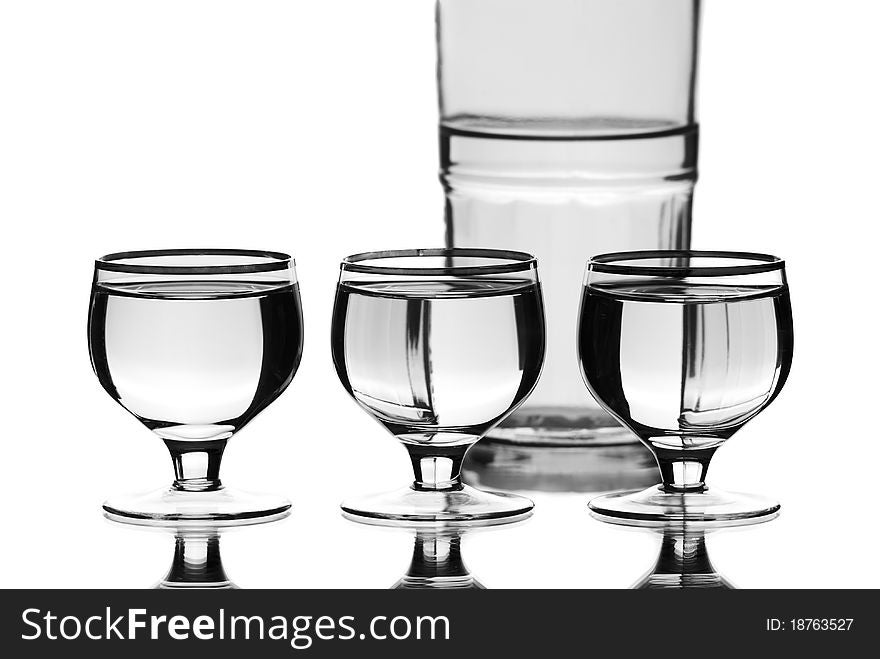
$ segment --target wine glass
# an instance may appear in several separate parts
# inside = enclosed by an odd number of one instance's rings
[[[535,258],[526,253],[477,249],[426,249],[364,253],[346,258],[341,265],[332,324],[332,351],[337,374],[348,393],[406,447],[416,476],[412,486],[399,491],[354,499],[342,504],[343,512],[359,521],[390,524],[468,522],[474,524],[506,523],[531,512],[534,503],[520,496],[479,491],[461,483],[461,465],[468,449],[526,399],[538,380],[544,356],[544,314]]]
[[[778,503],[760,496],[728,493],[707,486],[704,479],[714,451],[776,398],[790,373],[793,339],[790,300],[783,261],[773,256],[749,253],[704,251],[646,251],[608,254],[595,257],[589,263],[581,306],[578,347],[583,376],[593,396],[652,451],[659,466],[662,484],[642,491],[607,494],[590,501],[590,509],[604,517],[638,521],[722,521],[730,523],[772,515],[780,508]]]
[[[119,521],[146,524],[177,524],[181,522],[254,523],[286,515],[291,503],[278,496],[248,494],[227,489],[219,479],[220,462],[228,440],[282,393],[290,383],[300,363],[303,343],[302,311],[293,260],[286,254],[249,250],[177,249],[109,254],[96,260],[88,324],[89,347],[93,368],[103,388],[164,442],[171,454],[175,475],[172,487],[143,495],[113,497],[102,505],[106,513]]]

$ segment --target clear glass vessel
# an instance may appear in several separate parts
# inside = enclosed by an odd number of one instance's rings
[[[147,524],[175,524],[188,521],[246,523],[285,515],[291,504],[285,498],[232,491],[222,484],[218,472],[227,441],[287,388],[299,366],[303,345],[302,311],[293,260],[286,254],[248,250],[180,249],[111,254],[96,260],[88,323],[88,341],[93,368],[105,391],[164,442],[171,455],[175,476],[172,487],[143,495],[114,497],[103,504],[107,515],[118,521]]]
[[[632,436],[583,391],[575,354],[577,313],[584,263],[594,254],[621,250],[688,248],[690,241],[692,196],[697,176],[698,129],[695,100],[700,0],[437,0],[437,29],[441,178],[446,196],[447,246],[482,247],[520,250],[535,254],[540,261],[547,322],[547,353],[542,377],[529,400],[488,434],[490,442],[545,447],[605,446],[606,454],[590,467],[599,481],[608,480],[601,474],[626,468],[608,447],[634,443]],[[534,468],[556,474],[559,465],[536,456]]]
[[[426,249],[365,253],[349,257],[342,262],[332,324],[332,355],[340,381],[355,401],[402,443],[409,453],[415,473],[414,483],[404,490],[346,501],[342,506],[344,513],[359,520],[388,524],[510,521],[531,511],[532,502],[522,497],[478,491],[461,483],[461,463],[469,448],[524,401],[537,382],[544,356],[544,314],[536,260],[529,254],[496,250]]]
[[[791,306],[783,261],[773,256],[748,253],[699,251],[649,251],[607,254],[595,257],[589,263],[580,314],[578,348],[584,380],[594,397],[652,451],[658,463],[662,484],[642,491],[610,494],[591,500],[590,509],[604,516],[632,520],[733,521],[772,515],[780,508],[778,503],[759,496],[727,493],[707,486],[704,478],[714,451],[774,400],[786,382],[791,366],[793,343]]]

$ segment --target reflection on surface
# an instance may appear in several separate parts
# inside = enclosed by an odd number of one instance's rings
[[[712,588],[731,589],[736,588],[728,580],[718,573],[710,561],[706,545],[706,534],[735,529],[739,531],[771,522],[779,516],[778,512],[760,517],[724,520],[690,521],[671,519],[664,521],[629,519],[605,516],[592,511],[591,516],[600,522],[634,530],[639,530],[662,534],[660,553],[655,566],[632,587],[637,589],[672,588]]]
[[[463,561],[461,548],[463,536],[516,528],[529,523],[530,512],[511,521],[509,517],[493,520],[475,519],[451,522],[415,522],[401,523],[395,522],[392,527],[365,523],[361,517],[343,512],[342,516],[355,526],[386,531],[409,530],[413,535],[413,547],[410,565],[403,576],[390,589],[486,589],[483,585],[474,578]]]
[[[121,518],[112,514],[105,514],[105,518],[114,526],[146,532],[172,534],[174,539],[174,549],[171,565],[165,577],[153,587],[157,589],[235,589],[239,588],[228,578],[223,565],[221,555],[221,534],[233,531],[243,531],[258,525],[276,524],[290,513],[279,516],[252,521],[246,525],[233,524],[223,521],[214,522],[210,521],[201,522],[187,521],[175,523],[168,522],[160,526],[132,524],[127,518]]]
[[[228,578],[223,567],[220,551],[220,529],[193,530],[185,529],[176,529],[174,555],[171,567],[167,575],[155,588],[160,589],[233,589],[237,588]]]
[[[469,572],[461,557],[461,544],[462,530],[416,530],[411,565],[405,574],[391,589],[480,589],[484,588]]]
[[[668,526],[662,529],[663,533],[659,557],[653,569],[634,585],[634,589],[698,588],[705,589],[731,589],[735,587],[716,571],[710,560],[706,547],[706,528],[694,528],[684,524]]]
[[[639,442],[628,441],[620,443],[596,444],[588,446],[541,446],[517,444],[484,438],[469,450],[463,468],[464,480],[474,486],[492,489],[555,492],[594,492],[622,489],[640,489],[656,483],[659,477],[657,465],[651,453]]]

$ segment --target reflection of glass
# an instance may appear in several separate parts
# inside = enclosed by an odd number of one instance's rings
[[[717,448],[773,401],[788,378],[792,356],[793,334],[789,295],[783,262],[772,256],[731,252],[659,251],[618,253],[595,257],[590,261],[581,310],[579,352],[585,381],[596,399],[649,447],[658,462],[663,484],[643,491],[605,495],[589,502],[592,510],[608,517],[635,520],[731,521],[766,516],[779,510],[779,503],[756,496],[721,492],[704,484],[708,465]]]
[[[663,534],[659,556],[655,565],[648,573],[633,586],[634,589],[657,589],[704,588],[731,589],[735,587],[716,571],[710,560],[706,547],[706,528],[691,528],[685,523],[678,525],[669,525],[662,529]]]
[[[634,443],[634,439],[584,393],[574,353],[577,303],[585,260],[595,253],[620,250],[689,247],[692,197],[697,175],[698,130],[695,99],[700,0],[437,0],[438,83],[440,108],[441,178],[446,196],[446,225],[448,246],[516,249],[535,254],[541,263],[547,318],[547,359],[541,379],[529,400],[486,436],[494,442],[552,446]],[[609,468],[625,468],[627,462],[613,459]]]
[[[340,380],[352,398],[406,446],[415,472],[415,482],[404,490],[345,502],[342,507],[347,514],[376,523],[471,521],[485,523],[526,514],[532,509],[532,502],[522,497],[480,491],[462,484],[460,470],[466,451],[526,398],[538,379],[544,352],[544,317],[536,261],[528,254],[490,250],[445,250],[439,249],[368,253],[349,257],[342,263],[332,325],[332,354]]]
[[[284,391],[299,366],[303,345],[301,305],[293,260],[285,254],[242,250],[165,250],[111,254],[96,261],[88,325],[89,348],[95,372],[104,390],[165,442],[171,456],[176,476],[171,488],[140,496],[115,497],[104,504],[105,511],[122,519],[148,524],[193,520],[239,521],[279,515],[291,506],[281,497],[250,495],[225,489],[219,478],[219,465],[228,440]]]
[[[233,589],[237,588],[228,578],[223,567],[220,552],[220,529],[193,529],[180,528],[175,530],[175,550],[171,567],[167,575],[155,588],[162,589]]]
[[[127,528],[134,528],[151,532],[171,533],[174,537],[174,552],[171,566],[164,578],[155,585],[156,589],[184,590],[189,589],[238,589],[229,579],[223,565],[221,555],[221,534],[240,530],[243,525],[233,521],[210,521],[206,522],[188,521],[160,525],[152,524],[142,524],[132,527],[130,521],[113,514],[105,513],[105,517],[115,523],[125,524]],[[248,526],[275,522],[289,516],[289,510],[271,518],[267,517],[249,520]]]
[[[481,589],[485,588],[470,573],[461,556],[461,546],[462,530],[447,529],[440,531],[422,529],[415,532],[412,561],[407,572],[392,588],[397,589]]]

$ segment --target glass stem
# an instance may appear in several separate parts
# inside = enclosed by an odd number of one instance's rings
[[[223,488],[219,476],[219,471],[223,453],[227,443],[227,439],[204,441],[190,441],[170,440],[166,439],[165,442],[171,455],[175,473],[175,480],[171,488],[178,491],[195,492],[215,491]]]
[[[663,491],[672,493],[683,492],[703,492],[706,488],[705,481],[710,461],[717,447],[704,449],[683,451],[674,449],[664,449],[655,447],[654,451],[661,473]]]
[[[442,447],[426,445],[405,444],[410,456],[413,467],[415,479],[412,486],[414,490],[429,491],[453,491],[462,489],[461,470],[464,457],[471,444]]]

